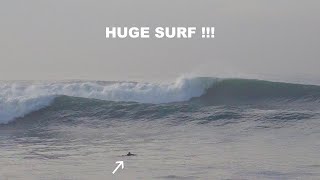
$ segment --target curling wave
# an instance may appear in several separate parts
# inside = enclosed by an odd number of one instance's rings
[[[61,95],[112,101],[129,101],[143,103],[154,103],[152,104],[186,101],[194,97],[200,96],[217,80],[214,78],[194,78],[182,77],[177,79],[174,83],[168,84],[141,83],[131,82],[61,82],[32,82],[8,82],[0,84],[0,123],[7,123],[16,118],[21,117],[31,112],[36,111],[51,104],[56,97]]]
[[[256,80],[238,79],[222,79],[202,77],[189,78],[183,77],[170,84],[163,84],[128,82],[84,82],[80,81],[66,82],[12,82],[0,83],[0,124],[7,123],[17,118],[22,117],[33,112],[49,106],[55,106],[56,114],[68,109],[78,109],[76,112],[81,114],[81,109],[86,111],[86,116],[92,114],[100,113],[106,118],[111,117],[115,113],[117,114],[122,111],[117,109],[123,106],[130,108],[134,108],[135,114],[153,113],[145,116],[148,117],[164,115],[162,110],[170,112],[182,111],[185,109],[182,102],[204,105],[220,105],[244,103],[245,104],[257,104],[263,102],[287,102],[310,102],[319,104],[320,100],[320,86],[295,84]],[[88,109],[81,106],[91,106],[95,109]],[[154,113],[158,108],[160,113]],[[101,100],[98,102],[92,100],[92,99]],[[136,102],[132,104],[124,102]],[[125,112],[130,115],[131,111]],[[121,102],[119,104],[111,102]],[[171,104],[175,102],[175,106]],[[147,109],[151,111],[144,111]],[[99,110],[99,112],[94,111]]]

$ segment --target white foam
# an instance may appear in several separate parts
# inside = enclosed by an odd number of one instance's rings
[[[179,77],[174,83],[164,84],[144,83],[124,82],[112,83],[90,82],[32,82],[14,82],[0,83],[0,123],[6,123],[18,117],[21,117],[29,113],[40,109],[49,105],[57,95],[64,95],[78,97],[91,98],[114,101],[132,101],[144,103],[165,103],[185,101],[203,94],[207,88],[211,86],[216,79],[207,78]]]

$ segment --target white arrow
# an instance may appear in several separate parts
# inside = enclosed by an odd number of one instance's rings
[[[121,166],[123,170],[124,168],[124,162],[122,161],[117,161],[116,164],[118,163],[118,165],[114,170],[112,173],[115,174],[115,173],[119,168]]]

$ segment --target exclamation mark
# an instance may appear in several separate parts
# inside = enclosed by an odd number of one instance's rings
[[[210,33],[211,35],[210,30],[211,30],[210,27],[207,27],[206,30],[206,38],[210,38]]]
[[[205,27],[202,27],[202,38],[205,38],[206,37],[205,33],[206,29]]]
[[[202,27],[202,38],[214,38],[215,36],[215,28],[213,27]]]
[[[214,38],[215,37],[214,32],[215,32],[215,28],[213,27],[211,27],[211,38]]]

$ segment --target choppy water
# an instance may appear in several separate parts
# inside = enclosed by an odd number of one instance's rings
[[[0,82],[0,173],[0,179],[320,179],[320,173],[320,87],[316,86],[235,79],[222,80],[211,78],[193,78],[189,79],[180,79],[172,84],[161,84],[118,82]],[[114,175],[111,173],[116,166],[115,162],[123,159],[126,169],[120,170]],[[129,157],[121,156],[130,151],[138,155]]]

